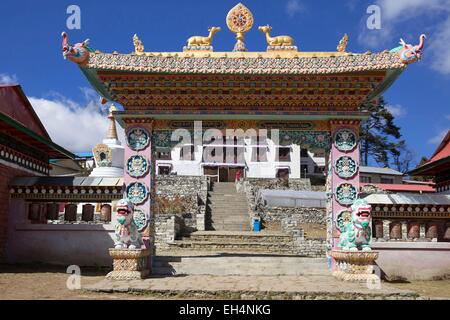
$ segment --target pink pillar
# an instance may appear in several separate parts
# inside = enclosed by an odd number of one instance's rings
[[[151,269],[151,257],[154,253],[154,225],[152,221],[153,208],[155,195],[154,162],[153,151],[154,147],[152,141],[153,119],[143,118],[124,118],[126,142],[124,162],[124,172],[125,194],[135,207],[135,220],[139,226],[142,226],[141,233],[146,247],[151,249],[149,265]]]
[[[328,185],[330,196],[330,202],[328,208],[328,220],[329,228],[328,251],[337,248],[340,232],[336,226],[336,222],[339,215],[342,219],[346,217],[346,210],[351,211],[351,206],[358,194],[360,185],[359,176],[359,162],[360,158],[359,149],[359,130],[360,120],[330,120],[330,129],[332,137],[332,144],[329,157],[330,165],[329,180]],[[331,267],[334,269],[334,260]]]

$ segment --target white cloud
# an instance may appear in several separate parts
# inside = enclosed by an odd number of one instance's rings
[[[11,75],[4,73],[0,73],[0,84],[17,84],[18,82],[17,76],[15,75]]]
[[[106,135],[108,126],[108,120],[106,116],[105,107],[100,105],[98,101],[98,95],[91,89],[83,89],[82,90],[85,95],[86,99],[85,103],[80,104],[57,93],[53,93],[50,99],[43,98],[29,97],[30,102],[54,142],[73,152],[89,152],[95,144],[100,143]]]
[[[425,32],[429,33],[425,48],[425,54],[430,56],[430,67],[439,72],[445,74],[450,74],[450,33],[450,0],[377,0],[375,4],[381,6],[381,21],[382,29],[378,30],[368,30],[365,23],[368,16],[365,16],[361,22],[361,30],[358,36],[358,42],[372,49],[382,50],[388,46],[392,48],[396,46],[395,37],[405,37],[409,35],[399,32],[405,32],[403,23],[411,23],[415,26],[420,26]],[[421,18],[430,17],[436,20],[431,26],[421,25]],[[418,44],[418,34],[416,42],[411,44]]]
[[[304,11],[305,9],[304,5],[299,2],[301,1],[297,0],[289,0],[286,5],[286,12],[291,18],[295,16],[295,15]]]
[[[393,116],[397,118],[405,116],[407,112],[406,107],[405,109],[402,105],[396,104],[394,105],[387,105],[386,107],[387,109]]]
[[[427,141],[429,142],[427,143],[434,144],[439,144],[444,138],[447,133],[450,129],[450,127],[441,131],[435,136]]]

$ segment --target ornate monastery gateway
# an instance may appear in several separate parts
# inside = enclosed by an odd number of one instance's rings
[[[243,4],[238,4],[226,15],[226,25],[236,38],[236,43],[230,52],[214,52],[212,43],[219,41],[224,28],[210,26],[208,35],[190,37],[181,52],[146,52],[143,43],[136,34],[133,38],[134,50],[129,54],[103,52],[91,49],[86,41],[72,46],[64,33],[63,55],[78,65],[85,76],[102,97],[104,102],[113,101],[123,105],[123,111],[115,111],[114,115],[125,129],[126,135],[124,180],[130,201],[150,219],[154,195],[155,156],[157,152],[172,147],[171,134],[175,128],[186,128],[193,136],[194,120],[203,121],[203,130],[213,127],[223,131],[227,129],[268,129],[270,139],[271,129],[279,129],[279,146],[301,145],[313,149],[325,149],[328,160],[328,250],[338,245],[339,235],[336,220],[351,214],[351,206],[358,196],[359,184],[359,127],[366,114],[359,109],[362,103],[375,99],[391,85],[409,64],[421,58],[425,35],[420,36],[420,45],[414,46],[403,43],[397,48],[377,53],[352,53],[346,51],[348,36],[336,40],[337,48],[335,52],[301,52],[299,40],[288,36],[273,36],[278,27],[259,26],[258,36],[267,43],[267,52],[250,52],[245,44],[245,36],[253,29],[253,14]],[[152,226],[148,225],[143,235],[152,240]],[[247,167],[253,161],[246,159]]]

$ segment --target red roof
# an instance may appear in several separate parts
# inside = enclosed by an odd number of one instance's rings
[[[20,85],[0,85],[0,112],[13,119],[46,139],[51,140],[51,139],[44,126],[31,105]]]
[[[449,130],[443,140],[434,153],[431,158],[427,163],[428,164],[439,160],[450,156],[450,130]]]
[[[50,137],[46,130],[23,91],[20,85],[0,85],[0,133],[3,139],[7,139],[10,137],[15,140],[28,146],[46,153],[51,159],[63,159],[68,158],[73,159],[76,157],[71,152],[52,142]]]
[[[377,187],[378,188],[388,191],[405,192],[426,192],[430,193],[432,192],[436,192],[436,190],[433,186],[420,184],[385,184],[365,183],[361,183],[361,186],[369,185],[373,185]]]

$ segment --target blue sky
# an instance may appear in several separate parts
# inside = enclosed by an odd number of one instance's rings
[[[192,35],[204,35],[209,26],[220,26],[223,30],[215,36],[214,47],[216,51],[231,51],[234,44],[233,34],[226,28],[225,19],[227,12],[239,1],[231,0],[212,1],[200,0],[178,1],[140,1],[136,0],[120,1],[51,1],[47,0],[0,1],[0,37],[2,44],[0,52],[0,82],[20,82],[54,140],[73,151],[86,151],[104,135],[106,123],[99,111],[98,97],[90,88],[88,83],[76,66],[62,59],[60,32],[67,31],[71,43],[80,42],[87,38],[91,39],[91,47],[106,52],[132,52],[132,35],[137,32],[145,46],[146,51],[181,51],[188,37]],[[301,51],[335,51],[337,43],[344,33],[348,33],[350,39],[347,50],[352,52],[379,51],[396,47],[401,37],[408,43],[417,44],[420,33],[426,33],[428,37],[423,60],[410,66],[385,95],[409,146],[418,158],[431,155],[436,147],[440,137],[450,128],[450,0],[376,0],[368,1],[346,0],[333,1],[327,0],[312,1],[300,0],[247,0],[242,2],[253,11],[255,26],[246,36],[246,44],[250,51],[264,51],[266,46],[263,36],[257,29],[258,25],[270,24],[273,28],[273,34],[287,34],[292,36]],[[67,15],[66,10],[71,3],[81,7],[81,30],[67,30],[66,24]],[[369,30],[366,26],[368,6],[374,4],[381,7],[381,30]]]

